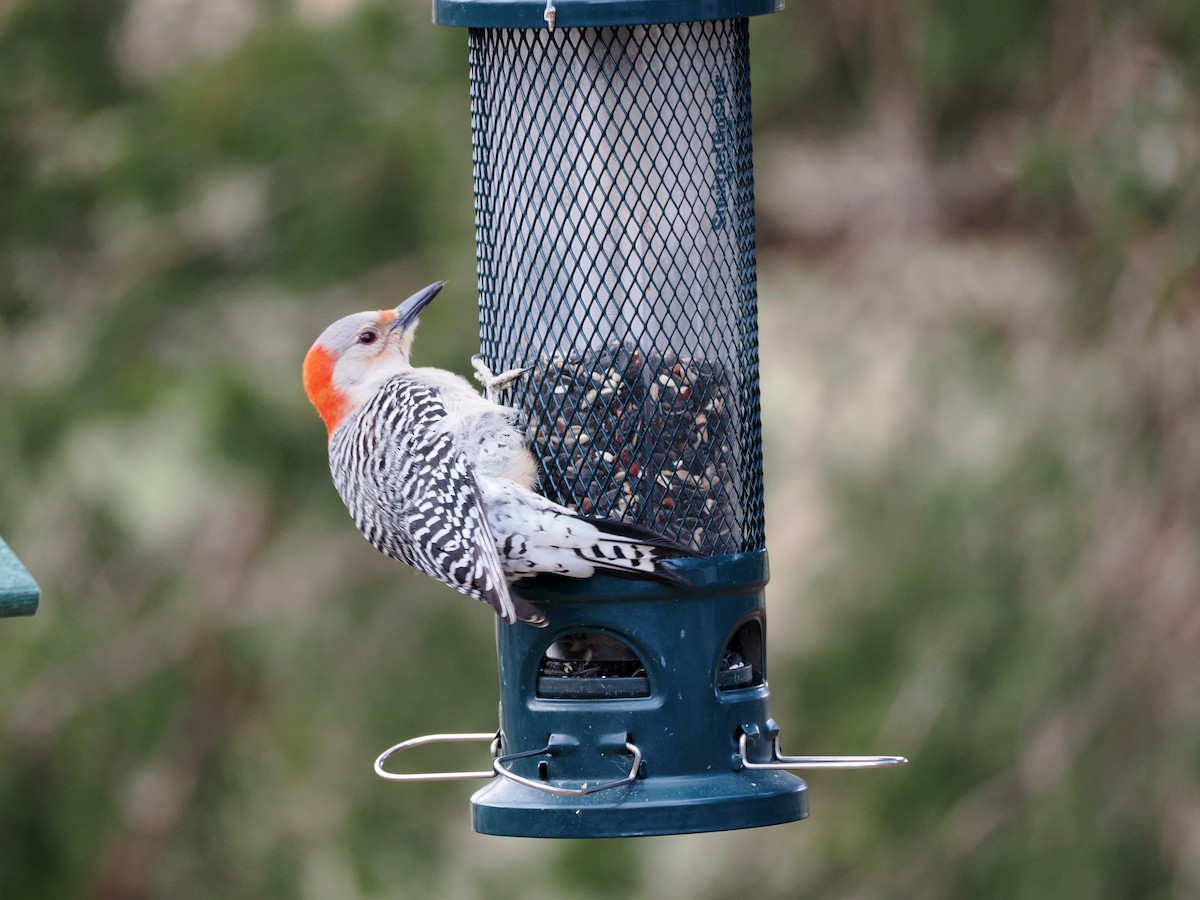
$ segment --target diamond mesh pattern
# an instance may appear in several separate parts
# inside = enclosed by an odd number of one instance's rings
[[[542,464],[542,487],[550,497],[583,511],[646,525],[709,554],[762,550],[764,541],[748,38],[746,19],[670,25],[575,29],[472,29],[469,37],[482,352],[493,371],[532,365],[510,400],[525,413]]]

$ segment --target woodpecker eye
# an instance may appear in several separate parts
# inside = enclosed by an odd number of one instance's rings
[[[368,345],[375,342],[377,338],[377,334],[372,331],[364,331],[358,335],[358,342],[362,344]]]

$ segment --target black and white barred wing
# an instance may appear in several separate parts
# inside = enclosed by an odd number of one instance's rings
[[[336,457],[350,461],[347,472],[333,476],[360,531],[381,552],[405,562],[468,596],[489,603],[507,623],[521,619],[539,624],[542,618],[532,606],[509,593],[495,542],[486,521],[474,473],[455,447],[453,436],[441,427],[447,411],[435,390],[399,376],[386,383],[372,401],[364,406],[346,437],[347,446],[331,450],[331,464],[337,467]]]

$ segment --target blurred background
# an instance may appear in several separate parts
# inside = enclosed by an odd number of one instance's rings
[[[906,770],[809,774],[810,820],[754,831],[630,840],[554,842],[478,836],[469,828],[469,784],[385,785],[370,772],[377,752],[417,733],[493,729],[497,702],[492,614],[378,556],[354,530],[328,479],[324,429],[301,392],[299,365],[325,324],[350,311],[388,306],[435,278],[450,284],[425,317],[416,360],[465,372],[476,343],[466,32],[431,25],[428,3],[367,0],[6,0],[0,9],[0,532],[39,580],[44,600],[36,618],[0,620],[0,896],[7,898],[761,897],[1200,897],[1200,17],[1187,0],[961,0],[804,2],[751,23],[759,222],[772,707],[790,753],[901,753],[914,760]]]

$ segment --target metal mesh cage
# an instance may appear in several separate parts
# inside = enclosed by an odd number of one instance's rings
[[[493,371],[528,365],[533,371],[515,387],[512,403],[524,412],[542,466],[542,488],[551,498],[587,513],[643,524],[710,555],[761,550],[764,544],[748,34],[745,18],[680,24],[569,29],[471,29],[469,40],[482,353]]]

